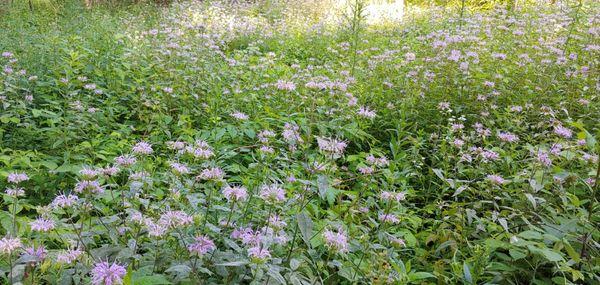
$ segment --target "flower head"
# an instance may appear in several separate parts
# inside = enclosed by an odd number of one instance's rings
[[[211,239],[206,236],[199,236],[195,238],[195,242],[189,245],[188,249],[191,253],[195,253],[199,255],[203,255],[215,249],[216,249],[216,247],[214,243]]]
[[[340,253],[345,253],[349,251],[348,239],[344,231],[340,229],[336,232],[331,230],[326,230],[323,232],[323,236],[326,246],[332,250],[336,251]]]
[[[127,271],[125,267],[116,263],[109,264],[108,262],[104,261],[105,262],[100,262],[95,265],[91,272],[92,278],[91,283],[95,285],[111,285],[122,284],[123,278]]]
[[[21,239],[17,238],[13,238],[8,236],[3,237],[5,238],[0,239],[0,254],[9,254],[22,247]]]

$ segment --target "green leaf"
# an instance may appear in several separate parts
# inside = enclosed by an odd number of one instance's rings
[[[471,273],[470,268],[468,264],[469,263],[464,262],[463,265],[463,273],[465,281],[470,284],[473,284],[472,276]]]
[[[408,273],[408,278],[412,281],[420,280],[430,278],[436,278],[436,276],[428,272],[414,272],[409,274]]]
[[[165,276],[161,275],[150,275],[152,276],[147,276],[137,277],[133,279],[133,284],[131,285],[159,285],[172,284],[170,281],[165,278]]]
[[[310,240],[312,236],[313,226],[313,222],[310,217],[306,212],[303,212],[296,215],[298,226],[301,233],[302,238],[306,244],[310,247],[311,245]]]

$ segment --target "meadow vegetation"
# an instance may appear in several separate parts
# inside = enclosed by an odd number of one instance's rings
[[[355,0],[333,7],[326,1],[177,1],[170,3],[99,3],[89,7],[79,1],[32,1],[0,2],[0,274],[2,284],[556,284],[600,284],[599,154],[600,150],[600,4],[595,1],[520,2],[502,3],[466,1],[424,6],[407,3],[402,21],[367,21],[367,3]]]

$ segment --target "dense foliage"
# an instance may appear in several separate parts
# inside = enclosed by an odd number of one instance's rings
[[[598,193],[600,113],[600,6],[592,1],[572,4],[526,6],[477,12],[466,9],[409,10],[401,23],[365,24],[364,7],[357,1],[344,16],[325,15],[316,3],[284,5],[184,2],[165,7],[140,4],[117,9],[100,6],[89,10],[71,1],[56,9],[2,9],[0,21],[0,171],[2,194],[0,213],[0,273],[4,283],[41,284],[354,284],[484,284],[598,284],[600,280]]]

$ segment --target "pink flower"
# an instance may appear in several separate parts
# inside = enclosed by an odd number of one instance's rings
[[[487,174],[486,179],[492,183],[497,185],[501,185],[507,182],[506,181],[506,180],[500,176],[498,175],[488,175]]]
[[[405,193],[403,192],[397,192],[399,193],[387,191],[383,191],[380,196],[382,200],[387,201],[393,201],[400,202],[405,200]]]
[[[5,190],[5,192],[6,194],[13,197],[20,197],[25,196],[25,190],[22,188],[18,188],[10,187]]]
[[[195,242],[191,244],[188,246],[188,250],[192,253],[196,253],[199,255],[203,255],[215,249],[216,249],[216,247],[213,241],[206,236],[199,236],[195,238]]]
[[[119,165],[127,167],[128,166],[130,166],[136,163],[137,159],[134,157],[130,155],[123,155],[115,158],[115,163]]]
[[[398,224],[400,221],[398,217],[393,214],[385,214],[381,213],[378,217],[381,222],[394,224]]]
[[[326,246],[330,249],[336,251],[340,253],[345,253],[349,251],[348,239],[344,231],[340,229],[337,233],[331,230],[326,230],[323,232],[323,236]]]
[[[540,150],[537,155],[537,159],[543,166],[548,167],[552,165],[552,161],[549,156],[547,152],[543,151]]]
[[[518,136],[514,134],[507,132],[500,132],[498,133],[498,137],[501,141],[508,142],[515,142],[519,140]]]
[[[286,193],[284,189],[277,184],[272,184],[268,185],[263,185],[261,186],[260,197],[265,200],[269,202],[281,202],[285,201],[285,195]]]
[[[47,251],[43,245],[42,245],[38,247],[37,248],[33,246],[24,249],[24,254],[32,256],[36,258],[40,261],[42,261],[46,258],[47,254]]]
[[[171,164],[170,165],[173,172],[178,175],[182,175],[190,173],[190,171],[187,165],[181,163],[175,162],[171,162]]]
[[[97,263],[91,271],[92,276],[91,281],[93,285],[111,285],[122,284],[123,278],[127,271],[125,267],[116,263],[110,264],[107,262],[101,262]]]
[[[9,254],[13,252],[22,247],[21,239],[17,238],[12,238],[8,236],[3,237],[5,238],[0,239],[0,253],[5,254]]]
[[[267,259],[271,258],[271,255],[268,249],[264,248],[261,246],[255,246],[248,249],[248,255],[254,262],[258,263],[262,263],[266,261]]]
[[[29,178],[27,174],[23,173],[9,173],[7,179],[8,183],[18,184],[18,183],[29,180]]]
[[[321,138],[317,137],[317,141],[319,149],[323,152],[328,153],[334,155],[342,155],[346,147],[347,147],[347,143],[344,141],[339,140],[330,138]]]
[[[565,138],[571,138],[572,136],[572,131],[569,129],[562,126],[556,126],[554,129],[554,131],[556,134]]]
[[[290,91],[292,91],[296,89],[296,86],[294,82],[290,82],[282,80],[278,80],[276,84],[276,88],[279,90]]]
[[[100,183],[96,180],[92,181],[85,180],[78,182],[75,186],[74,191],[78,193],[90,192],[91,193],[96,194],[100,194],[104,192],[104,190],[100,185]]]
[[[247,197],[247,190],[245,187],[241,186],[226,186],[222,191],[222,192],[226,199],[230,202],[244,201]]]
[[[54,229],[55,225],[53,221],[48,219],[43,218],[39,218],[35,220],[31,222],[30,221],[30,226],[33,231],[36,231],[47,232],[53,229]]]
[[[83,253],[83,251],[79,249],[71,249],[57,255],[56,260],[59,263],[69,264],[73,262],[79,258]]]
[[[231,114],[232,117],[238,120],[248,120],[249,118],[249,116],[241,112],[236,111]]]
[[[375,111],[370,110],[368,107],[364,106],[360,107],[357,113],[360,116],[365,118],[372,119],[376,117],[376,115]]]
[[[149,143],[142,141],[138,142],[134,147],[133,145],[132,152],[137,154],[148,155],[153,153],[153,151],[152,147]]]
[[[222,169],[218,167],[213,167],[215,168],[209,168],[202,170],[202,172],[196,177],[203,180],[222,180],[225,174]]]

